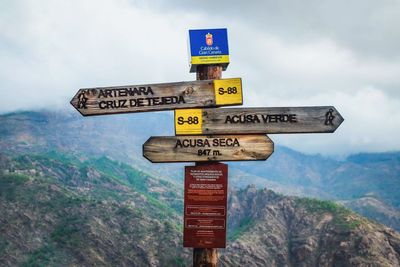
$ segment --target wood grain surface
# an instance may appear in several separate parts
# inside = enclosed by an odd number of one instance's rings
[[[196,119],[191,116],[190,120],[181,116],[178,109],[175,112],[175,127],[176,135],[181,135],[202,134],[206,135],[213,134],[258,134],[262,133],[267,134],[290,133],[331,133],[335,131],[344,120],[338,111],[332,106],[311,106],[307,107],[276,107],[254,108],[239,108],[201,109],[201,112],[193,112],[193,114],[202,114]],[[198,125],[192,123],[199,121]],[[200,129],[195,129],[197,125]]]
[[[216,161],[246,161],[265,160],[273,153],[274,145],[272,141],[265,135],[218,135],[216,136],[154,136],[149,138],[143,145],[143,156],[153,163],[172,162],[193,162]]]
[[[242,98],[237,98],[229,103],[220,104],[216,102],[216,92],[213,80],[203,80],[199,81],[181,82],[157,84],[120,86],[106,87],[86,88],[80,89],[70,102],[83,116],[112,114],[153,111],[168,110],[187,108],[196,108],[238,105],[242,105]],[[229,81],[241,84],[241,78],[235,78],[231,79],[223,79],[229,86]]]

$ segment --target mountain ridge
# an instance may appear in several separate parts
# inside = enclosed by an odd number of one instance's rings
[[[400,216],[400,152],[380,153],[362,153],[349,156],[348,159],[338,160],[317,155],[307,155],[279,145],[275,145],[275,151],[266,162],[230,162],[230,186],[241,189],[249,184],[255,184],[260,188],[268,187],[276,191],[289,195],[308,196],[337,201],[341,201],[353,209],[363,214],[400,230],[400,223],[385,215],[385,207],[378,205],[371,206],[372,210],[361,209],[363,197],[373,193],[384,205],[397,211],[396,217]],[[142,157],[142,144],[152,135],[173,135],[173,114],[161,112],[137,114],[133,116],[126,115],[93,117],[83,117],[78,114],[68,112],[40,111],[30,112],[26,111],[0,115],[0,150],[11,155],[27,153],[44,153],[53,150],[71,154],[81,158],[106,155],[111,158],[141,169],[148,173],[175,183],[183,183],[183,164],[151,164]],[[350,206],[350,200],[354,200]],[[356,207],[357,202],[360,207]]]
[[[182,248],[182,189],[165,180],[161,180],[123,163],[104,157],[84,159],[67,154],[51,152],[43,154],[10,156],[1,155],[0,182],[0,208],[3,212],[0,221],[0,264],[7,266],[60,266],[87,265],[110,266],[189,266],[191,258],[191,250]],[[228,247],[221,251],[220,261],[222,266],[385,266],[400,266],[400,234],[388,228],[370,221],[333,202],[280,195],[266,189],[258,189],[254,186],[248,186],[239,190],[231,189],[229,193],[228,209]]]

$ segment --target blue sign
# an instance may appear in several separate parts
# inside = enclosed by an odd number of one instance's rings
[[[223,70],[226,70],[227,66],[229,63],[229,54],[227,34],[227,29],[202,29],[200,30],[189,30],[189,39],[190,61],[190,65],[191,67],[190,72],[195,72],[198,65],[213,65],[215,64],[223,66]]]

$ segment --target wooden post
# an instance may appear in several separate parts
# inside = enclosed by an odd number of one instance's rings
[[[216,248],[193,248],[193,267],[216,267],[218,262],[218,252]],[[196,76],[196,80],[203,80],[222,79],[222,66],[216,65],[201,65],[197,67]],[[196,163],[196,165],[205,164],[203,163]]]
[[[193,251],[193,266],[196,267],[215,267],[217,266],[218,258],[218,253],[217,249],[213,248],[194,248]]]
[[[201,65],[197,67],[196,76],[197,80],[201,80],[218,79],[222,79],[222,66],[216,65]]]

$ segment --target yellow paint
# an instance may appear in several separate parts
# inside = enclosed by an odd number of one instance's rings
[[[216,55],[212,56],[192,56],[191,59],[191,63],[192,65],[205,64],[214,64],[225,63],[229,63],[229,55]]]
[[[202,132],[202,109],[177,109],[179,110],[175,110],[175,131],[176,135],[195,134],[201,134]]]
[[[242,105],[242,87],[241,78],[234,78],[230,79],[214,80],[214,87],[216,99],[216,105]]]

